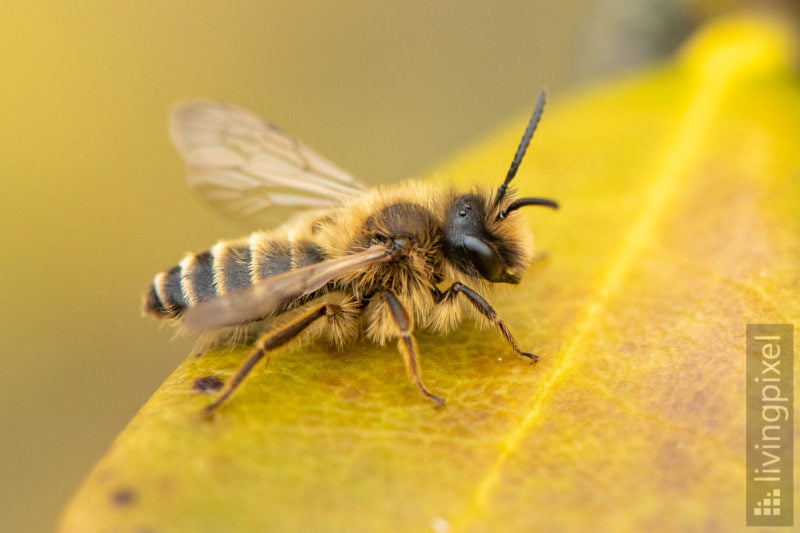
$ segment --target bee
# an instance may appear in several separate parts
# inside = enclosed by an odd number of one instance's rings
[[[378,343],[396,340],[411,381],[425,397],[444,405],[445,399],[429,391],[422,380],[414,330],[421,326],[445,334],[460,322],[465,307],[470,306],[495,327],[517,355],[536,361],[538,356],[522,350],[509,328],[482,293],[495,283],[518,284],[533,255],[531,232],[518,210],[528,206],[559,207],[553,199],[533,197],[517,198],[511,185],[543,113],[546,93],[542,91],[503,183],[495,190],[458,191],[453,187],[417,181],[370,188],[276,127],[249,112],[228,104],[203,101],[183,104],[174,110],[170,127],[172,140],[187,164],[189,185],[216,210],[233,221],[259,225],[261,229],[240,240],[220,241],[207,252],[186,255],[177,266],[157,274],[144,297],[144,313],[177,323],[184,332],[213,334],[218,343],[237,343],[244,335],[257,336],[251,353],[206,410],[211,413],[229,399],[260,360],[293,340],[325,336],[339,348],[360,335]]]

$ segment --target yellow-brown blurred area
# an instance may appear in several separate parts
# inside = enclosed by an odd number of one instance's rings
[[[649,1],[665,40],[652,46],[651,55],[614,63],[614,46],[599,56],[593,43],[614,43],[615,12],[624,13],[626,2],[582,0],[571,2],[366,2],[302,2],[98,2],[21,2],[4,5],[0,35],[1,168],[4,190],[0,197],[0,224],[5,252],[1,265],[3,378],[0,390],[0,531],[48,531],[71,491],[153,390],[189,351],[191,339],[170,340],[172,333],[140,318],[139,298],[155,272],[177,262],[185,250],[203,251],[217,239],[243,233],[216,219],[191,197],[183,177],[183,166],[168,141],[165,124],[169,106],[184,99],[209,98],[230,101],[269,117],[354,174],[373,180],[391,180],[416,175],[532,103],[540,86],[548,87],[555,106],[561,90],[587,74],[648,61],[679,41],[696,18],[736,2],[714,2],[710,9],[663,8],[673,2]]]

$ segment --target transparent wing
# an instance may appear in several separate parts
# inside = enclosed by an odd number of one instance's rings
[[[207,101],[200,101],[182,104],[175,108],[171,117],[170,132],[174,144],[188,165],[188,179],[190,186],[216,211],[235,223],[264,228],[276,226],[303,209],[322,209],[334,206],[362,193],[367,186],[311,150],[293,137],[248,111],[229,104]]]
[[[189,332],[194,333],[243,324],[250,321],[260,319],[275,313],[288,303],[303,295],[318,290],[338,277],[367,267],[371,265],[390,261],[393,256],[391,251],[383,246],[373,246],[364,251],[310,265],[261,280],[249,287],[238,289],[208,300],[188,309],[181,318],[181,324]]]

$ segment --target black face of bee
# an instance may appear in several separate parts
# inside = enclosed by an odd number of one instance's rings
[[[445,250],[448,258],[461,270],[472,275],[478,275],[492,282],[518,283],[520,278],[510,273],[509,268],[515,266],[520,260],[521,252],[511,243],[505,242],[490,234],[486,227],[487,217],[484,200],[476,194],[465,194],[456,198],[448,211],[445,229]]]

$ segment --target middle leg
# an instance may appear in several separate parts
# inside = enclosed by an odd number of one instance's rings
[[[430,392],[425,386],[421,379],[420,375],[418,355],[416,349],[416,345],[412,333],[413,327],[407,311],[394,293],[389,290],[382,292],[389,306],[390,312],[398,332],[398,347],[402,354],[403,354],[409,376],[423,394],[440,405],[444,405],[445,399]]]

